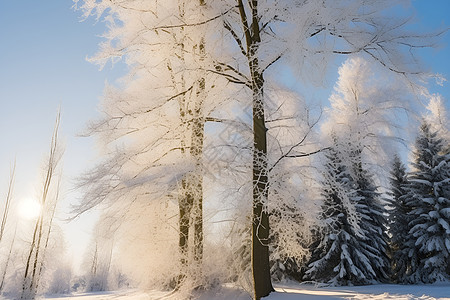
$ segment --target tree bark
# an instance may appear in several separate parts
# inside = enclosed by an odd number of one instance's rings
[[[204,129],[205,121],[203,109],[205,94],[205,73],[203,76],[197,81],[198,88],[196,94],[192,131],[192,137],[191,154],[195,160],[194,180],[191,187],[193,189],[194,201],[194,259],[200,265],[203,258],[203,157],[204,135]],[[200,61],[204,61],[205,55],[205,42],[202,36],[199,43]],[[199,0],[201,6],[205,5],[203,1]]]
[[[196,272],[200,272],[194,276],[201,276],[201,266],[203,258],[203,164],[204,125],[205,121],[203,109],[205,94],[205,74],[197,80],[197,87],[194,102],[186,103],[184,96],[180,108],[180,114],[183,124],[190,123],[187,129],[191,129],[190,151],[189,153],[194,162],[195,166],[194,170],[184,178],[182,183],[183,191],[181,198],[179,211],[180,213],[179,244],[181,255],[181,263],[183,270],[179,281],[185,276],[188,267],[193,266]],[[200,63],[204,60],[206,54],[204,38],[201,37],[198,44]],[[193,228],[193,250],[189,251],[189,235],[191,225]],[[189,256],[193,252],[194,266],[188,262]],[[187,142],[182,138],[182,153],[186,152],[185,146]],[[205,6],[205,1],[199,0],[200,7]]]
[[[182,186],[183,192],[179,199],[179,248],[181,257],[180,259],[182,271],[180,277],[178,280],[178,284],[186,277],[186,273],[188,265],[188,248],[190,217],[193,204],[193,200],[190,194],[186,191],[188,187],[187,179],[182,179]]]
[[[264,82],[263,71],[259,68],[258,49],[261,41],[258,11],[258,0],[250,0],[249,7],[251,11],[251,26],[249,26],[247,15],[242,0],[238,0],[238,6],[245,37],[247,48],[247,56],[251,78],[252,94],[252,110],[254,147],[253,150],[253,200],[252,223],[252,254],[251,258],[253,282],[254,286],[254,299],[257,300],[268,295],[274,290],[271,281],[269,258],[269,249],[268,245],[269,237],[269,218],[267,206],[269,182],[268,181],[267,158],[267,129],[265,124],[264,103]]]
[[[252,72],[253,104],[253,135],[254,139],[253,160],[253,201],[252,224],[252,272],[254,283],[254,294],[255,300],[267,296],[273,291],[271,280],[269,260],[269,249],[268,245],[269,239],[269,218],[267,206],[269,185],[268,181],[267,166],[267,143],[266,134],[267,130],[265,125],[263,101],[263,76],[259,71],[257,59],[255,58],[251,65]]]

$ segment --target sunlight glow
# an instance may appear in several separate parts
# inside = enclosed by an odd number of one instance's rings
[[[36,199],[30,198],[26,198],[20,202],[18,206],[18,212],[21,218],[28,220],[34,219],[38,217],[40,213],[41,209],[41,206]]]

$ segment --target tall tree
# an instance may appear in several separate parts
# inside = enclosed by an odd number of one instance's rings
[[[2,240],[6,225],[9,213],[11,202],[13,195],[14,184],[15,176],[16,163],[14,160],[14,164],[11,170],[10,175],[10,182],[9,180],[8,190],[6,198],[4,210],[2,216],[2,220],[0,228],[0,242]]]
[[[334,285],[365,284],[373,283],[386,278],[387,261],[385,250],[385,242],[382,211],[378,202],[376,188],[371,181],[371,174],[363,169],[361,164],[347,163],[349,161],[359,161],[360,152],[352,150],[352,146],[334,137],[335,144],[326,153],[327,162],[324,174],[322,212],[320,217],[322,230],[322,238],[317,247],[313,250],[311,262],[305,276],[306,279],[330,283]]]
[[[112,42],[105,45],[101,58],[126,55],[133,66],[145,62],[154,62],[141,69],[157,73],[162,63],[153,59],[164,60],[165,54],[161,50],[158,35],[170,34],[172,29],[180,29],[179,34],[187,34],[190,29],[196,38],[201,30],[205,30],[206,59],[201,67],[193,65],[188,70],[199,70],[222,76],[223,81],[245,88],[237,93],[244,104],[251,108],[252,139],[252,174],[249,180],[252,184],[252,263],[255,300],[267,296],[273,289],[270,278],[268,243],[270,234],[268,211],[268,204],[270,176],[268,160],[268,136],[266,123],[267,83],[276,62],[283,62],[292,65],[296,74],[316,79],[323,75],[333,54],[347,54],[362,53],[391,71],[410,77],[418,74],[414,58],[409,56],[415,48],[431,45],[421,35],[405,33],[406,20],[388,19],[385,13],[397,1],[356,1],[346,2],[334,1],[310,2],[286,1],[278,2],[251,0],[205,1],[205,14],[196,14],[197,8],[204,3],[185,3],[190,17],[181,18],[173,13],[175,2],[107,1],[86,1],[88,14],[95,8],[100,16],[107,10],[114,20],[122,9],[124,15],[109,34]],[[185,95],[190,91],[189,84],[184,83],[187,88],[177,92],[161,99],[175,100],[181,94]],[[222,86],[218,98],[229,101],[229,92]],[[186,77],[187,80],[195,81],[202,76]],[[155,16],[159,23],[149,23]],[[160,104],[141,111],[151,111]],[[198,45],[199,39],[195,38],[194,44]],[[159,53],[153,57],[147,53]],[[182,53],[189,53],[186,47]],[[219,83],[210,86],[220,87]],[[403,53],[402,48],[410,51]],[[135,11],[141,15],[134,16]]]
[[[359,56],[346,61],[339,69],[339,79],[335,86],[335,91],[330,98],[331,107],[327,112],[328,117],[322,128],[325,133],[331,131],[335,132],[334,144],[338,143],[341,150],[341,159],[352,179],[352,188],[358,200],[354,203],[360,223],[361,234],[359,238],[359,248],[365,248],[370,255],[370,268],[374,273],[365,278],[367,283],[375,280],[382,281],[388,281],[389,263],[387,253],[387,224],[384,200],[381,199],[378,187],[375,183],[378,175],[378,182],[382,181],[385,171],[381,166],[393,147],[386,147],[387,142],[402,140],[396,133],[397,124],[394,117],[400,108],[407,109],[408,105],[404,97],[394,91],[402,89],[402,85],[376,80],[374,68]],[[372,167],[380,165],[380,169]]]
[[[267,159],[267,130],[265,116],[266,99],[264,95],[265,75],[275,62],[292,59],[297,73],[310,72],[310,77],[316,75],[307,66],[316,66],[317,59],[323,62],[317,70],[327,70],[327,59],[333,54],[344,54],[363,53],[393,72],[409,76],[416,73],[399,59],[402,55],[398,48],[401,48],[404,40],[409,40],[408,45],[413,49],[423,42],[422,38],[417,39],[412,35],[401,32],[403,25],[391,21],[386,28],[384,24],[386,20],[381,14],[388,3],[384,1],[376,1],[369,3],[361,1],[354,1],[351,6],[335,1],[296,3],[298,2],[269,2],[254,0],[243,1],[238,0],[236,9],[239,19],[233,14],[224,15],[224,26],[239,52],[244,56],[246,69],[244,81],[251,91],[253,130],[253,198],[252,263],[254,282],[254,299],[267,296],[273,289],[270,280],[267,239],[269,235],[269,222],[267,210],[269,179]],[[228,69],[227,74],[233,73],[234,78],[242,78],[242,73],[236,71],[244,68],[236,67]],[[230,1],[228,7],[235,5]],[[292,31],[296,33],[293,39]]]
[[[387,235],[386,204],[377,191],[378,188],[374,182],[374,177],[372,173],[363,166],[361,154],[363,149],[352,150],[355,156],[352,171],[354,178],[357,201],[356,206],[357,211],[361,220],[360,227],[364,232],[364,236],[361,240],[361,247],[366,249],[367,252],[370,253],[370,269],[372,269],[375,275],[372,281],[379,282],[386,282],[388,278],[389,263],[387,250],[387,245],[388,239]]]
[[[388,194],[390,198],[388,201],[389,205],[388,218],[388,222],[390,238],[389,242],[391,265],[391,277],[394,282],[403,282],[403,278],[407,273],[409,263],[408,254],[405,250],[406,236],[409,230],[408,222],[409,224],[408,208],[405,203],[404,196],[406,193],[404,188],[407,183],[406,176],[406,168],[400,159],[398,155],[395,155],[392,164],[392,168],[390,174],[390,186]]]
[[[0,296],[2,292],[5,285],[5,281],[9,265],[10,264],[13,252],[13,247],[16,239],[17,229],[17,225],[16,225],[12,239],[9,249],[5,264],[2,273],[0,281]]]
[[[449,279],[450,246],[450,190],[449,186],[450,170],[450,154],[448,146],[448,140],[442,139],[437,133],[432,131],[428,123],[423,120],[415,143],[414,160],[412,164],[413,170],[408,177],[409,184],[405,186],[406,194],[404,200],[410,211],[409,233],[407,237],[408,241],[410,259],[413,264],[408,276],[411,281],[419,280],[426,283],[438,281],[444,281]]]
[[[322,212],[320,216],[321,222],[321,238],[317,246],[312,250],[311,261],[305,274],[305,279],[322,282],[328,282],[335,285],[364,283],[369,278],[374,276],[366,266],[366,262],[369,261],[369,255],[359,246],[359,236],[361,236],[361,232],[358,225],[359,219],[356,209],[356,204],[357,200],[354,189],[352,191],[353,180],[347,167],[343,162],[342,154],[339,149],[339,145],[335,144],[326,153],[326,162],[324,174],[323,189],[322,193],[323,199]],[[337,138],[333,139],[337,142]]]
[[[426,114],[425,119],[430,125],[432,130],[437,132],[439,136],[440,136],[444,139],[449,140],[450,138],[450,126],[448,123],[448,115],[447,110],[445,104],[446,102],[442,95],[437,94],[429,95],[429,102],[427,106],[428,114]]]
[[[57,174],[58,167],[62,154],[59,144],[58,138],[60,121],[60,112],[58,112],[52,137],[50,147],[50,152],[48,157],[42,190],[42,194],[39,201],[40,207],[40,211],[35,223],[32,237],[27,255],[22,286],[21,299],[34,299],[38,291],[39,281],[44,262],[45,254],[48,243],[48,236],[51,230],[57,198],[52,198],[52,194],[53,183]],[[58,189],[57,194],[60,194]]]
[[[203,254],[203,166],[204,128],[208,111],[205,111],[206,87],[206,69],[203,62],[206,58],[205,39],[200,28],[181,25],[204,17],[205,9],[193,13],[192,7],[205,6],[205,2],[201,0],[195,2],[183,1],[173,1],[169,3],[138,1],[131,3],[101,2],[85,2],[83,8],[88,16],[94,9],[100,18],[105,9],[109,8],[114,20],[120,20],[124,26],[118,26],[112,21],[110,36],[111,44],[104,47],[95,60],[99,61],[116,55],[126,57],[130,67],[129,79],[123,90],[111,90],[105,94],[105,117],[92,126],[92,131],[100,137],[105,136],[105,145],[119,145],[125,135],[132,138],[123,143],[127,146],[120,154],[117,150],[110,158],[110,164],[119,165],[116,184],[111,185],[104,181],[110,180],[111,171],[99,168],[85,180],[86,185],[99,185],[91,182],[102,182],[110,186],[102,191],[94,187],[87,195],[87,200],[79,207],[78,212],[83,211],[103,201],[107,197],[114,202],[127,197],[129,193],[139,194],[141,186],[149,183],[147,178],[156,174],[168,179],[168,183],[149,184],[147,189],[152,190],[156,187],[167,190],[163,195],[154,197],[149,194],[150,201],[161,196],[166,197],[178,194],[179,222],[179,245],[181,270],[178,284],[190,273],[194,276],[192,266],[199,273]],[[172,168],[175,160],[179,160],[178,170],[168,172],[166,168]],[[172,56],[158,55],[162,45]],[[171,112],[177,106],[179,120],[174,119]],[[145,135],[148,128],[156,129],[149,135]],[[144,98],[142,90],[148,91]],[[116,40],[120,45],[115,50]],[[137,19],[143,20],[136,24]],[[135,184],[138,180],[141,184]]]

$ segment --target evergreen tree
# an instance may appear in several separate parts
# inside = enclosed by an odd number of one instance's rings
[[[397,155],[395,155],[392,164],[392,168],[390,174],[390,191],[387,193],[390,197],[389,202],[390,207],[388,221],[389,225],[390,243],[391,273],[391,279],[395,282],[399,283],[404,281],[404,277],[407,272],[409,263],[407,249],[405,246],[406,242],[406,235],[409,231],[408,222],[409,224],[408,209],[404,201],[404,194],[406,193],[404,188],[407,183],[406,176],[406,168]]]
[[[374,280],[376,273],[371,264],[372,255],[368,247],[364,247],[362,242],[365,238],[365,233],[359,225],[360,218],[356,207],[360,197],[355,189],[356,183],[350,174],[348,167],[342,162],[342,153],[337,149],[336,144],[326,154],[327,161],[325,169],[322,194],[323,198],[322,212],[321,216],[323,237],[317,247],[313,249],[311,261],[303,279],[329,283],[334,285],[367,284]]]
[[[387,224],[385,204],[382,200],[379,192],[377,192],[377,187],[374,182],[374,177],[372,173],[363,167],[362,158],[362,147],[357,146],[350,154],[351,158],[354,178],[355,183],[354,187],[357,197],[356,209],[360,219],[360,226],[365,235],[361,239],[361,246],[369,253],[370,259],[370,264],[375,274],[375,281],[387,282],[388,278],[389,260],[387,253],[387,245],[388,241],[387,230]],[[351,149],[351,145],[347,146]]]
[[[412,265],[408,280],[415,281],[420,280],[425,283],[429,283],[437,281],[442,281],[450,279],[449,273],[450,255],[450,178],[450,154],[448,142],[439,137],[436,132],[432,132],[428,123],[423,120],[415,145],[413,169],[408,178],[410,183],[406,187],[405,201],[409,208],[411,220],[409,224],[410,230],[408,235],[409,257],[417,265]],[[417,255],[417,259],[413,256]]]

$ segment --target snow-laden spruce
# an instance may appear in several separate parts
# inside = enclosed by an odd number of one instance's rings
[[[404,187],[406,184],[406,168],[400,159],[398,155],[395,155],[392,164],[392,168],[390,174],[390,185],[388,194],[389,198],[389,206],[388,219],[390,239],[391,271],[391,279],[395,282],[402,282],[408,268],[409,263],[408,254],[405,250],[406,236],[409,230],[408,224],[409,222],[408,209],[404,201],[404,197],[402,197],[405,193]]]
[[[335,136],[335,143],[326,154],[327,162],[325,167],[322,196],[324,197],[321,218],[323,228],[321,239],[313,249],[311,262],[305,276],[307,280],[329,283],[333,285],[355,285],[373,283],[386,278],[387,261],[383,211],[375,185],[371,181],[372,177],[368,171],[363,169],[361,164],[352,163],[348,166],[345,162],[349,160],[348,155],[354,156],[351,160],[360,161],[360,152],[354,151],[347,151],[350,145],[339,143]]]
[[[366,263],[368,268],[371,267],[375,274],[374,281],[386,282],[388,278],[387,272],[389,264],[387,253],[387,222],[385,217],[386,213],[385,204],[382,199],[374,180],[373,174],[363,166],[362,157],[362,148],[356,148],[353,155],[355,162],[352,164],[355,183],[354,187],[357,197],[356,209],[360,219],[360,226],[364,236],[361,240],[361,246],[369,253],[370,263]]]
[[[408,254],[412,264],[407,276],[407,281],[421,281],[426,283],[449,280],[450,276],[450,177],[450,152],[449,141],[442,138],[432,131],[428,123],[423,120],[415,143],[414,160],[412,164],[413,169],[408,178],[409,183],[405,187],[406,193],[404,200],[410,210],[409,214],[411,218],[409,225],[410,229],[407,239]]]

